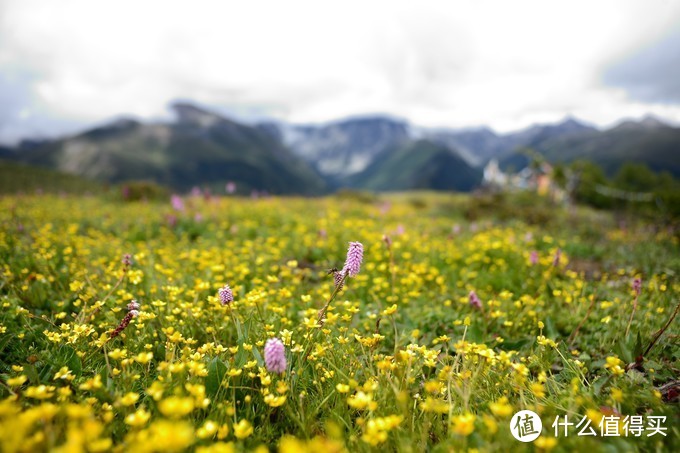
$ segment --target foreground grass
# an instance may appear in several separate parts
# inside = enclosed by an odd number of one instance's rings
[[[668,386],[678,374],[677,321],[662,331],[678,304],[680,246],[674,232],[647,225],[617,225],[607,216],[590,212],[570,216],[557,212],[555,225],[539,228],[512,221],[462,221],[457,208],[462,201],[420,194],[393,197],[390,201],[350,199],[187,199],[181,212],[166,204],[116,203],[98,198],[10,197],[0,199],[0,439],[1,451],[172,451],[188,449],[199,451],[304,451],[435,450],[673,451],[678,446],[678,407]],[[330,268],[342,266],[349,241],[360,241],[366,250],[362,270],[335,295]],[[532,444],[516,442],[509,429],[512,414],[524,408],[536,411],[543,421],[543,434]],[[267,371],[263,359],[265,340],[277,336],[286,345],[287,370],[283,375]],[[133,298],[141,304],[140,313],[115,339],[110,335],[129,311],[125,308]],[[234,290],[235,302],[222,307],[216,293],[226,283]],[[550,426],[557,416],[574,423],[566,435]],[[665,436],[648,428],[649,417],[664,417]],[[643,416],[643,432],[623,432],[633,425],[624,416]],[[576,422],[593,426],[596,436],[577,436]],[[610,420],[620,428],[618,437],[600,435]],[[319,310],[331,299],[324,323],[318,321]],[[482,300],[479,309],[470,303],[471,290]],[[642,281],[634,312],[636,277]],[[131,254],[131,265],[123,264],[124,254]]]

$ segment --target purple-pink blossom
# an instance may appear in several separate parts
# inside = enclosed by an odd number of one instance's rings
[[[531,252],[530,257],[530,261],[531,265],[535,265],[538,264],[538,254],[535,250]]]
[[[363,245],[359,242],[350,242],[344,266],[341,272],[343,275],[345,272],[351,277],[355,277],[359,273],[360,269],[363,259]]]
[[[277,338],[272,338],[267,340],[264,350],[264,358],[266,367],[268,371],[280,374],[286,371],[287,365],[285,354],[285,347],[281,340]]]
[[[233,292],[229,285],[225,284],[223,287],[218,290],[218,296],[222,305],[224,306],[230,304],[234,300],[233,296]]]
[[[174,193],[171,197],[171,203],[174,210],[182,212],[185,209],[184,204],[182,197]]]
[[[482,303],[481,301],[475,292],[476,291],[470,291],[469,296],[469,303],[473,308],[480,309],[482,308]]]
[[[636,294],[636,296],[639,296],[641,291],[642,285],[642,280],[639,278],[635,278],[632,285],[634,290]]]
[[[139,316],[139,311],[140,305],[137,301],[133,299],[127,306],[128,313],[124,317],[116,328],[109,334],[110,338],[114,338],[118,336],[130,323],[133,318]]]

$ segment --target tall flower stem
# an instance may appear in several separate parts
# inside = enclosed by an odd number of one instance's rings
[[[637,369],[642,370],[642,364],[646,357],[649,353],[658,340],[668,328],[671,324],[677,315],[680,310],[680,304],[679,302],[674,311],[663,327],[658,331],[654,335],[652,340],[644,352],[637,357],[636,357],[634,362],[628,364],[625,369],[627,371],[631,369]]]
[[[628,337],[629,332],[632,321],[637,308],[638,302],[638,295],[636,294],[633,304],[633,306],[628,322],[624,337]]]
[[[333,291],[325,304],[318,314],[317,325],[319,326],[323,326],[325,319],[327,311],[331,303],[343,287],[344,283],[348,276],[348,272],[344,270],[342,277],[339,281],[335,286]]]
[[[591,313],[595,303],[596,297],[594,293],[591,300],[586,314],[567,340],[567,344],[571,347],[572,344],[580,330],[587,320]]]
[[[641,290],[641,279],[635,279],[633,283],[633,287],[635,292],[635,297],[633,301],[633,306],[629,320],[627,326],[624,337],[628,337],[629,332],[632,321],[638,305],[638,300]]]

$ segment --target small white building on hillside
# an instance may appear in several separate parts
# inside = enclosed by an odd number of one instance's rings
[[[487,187],[504,190],[532,190],[543,195],[549,195],[558,200],[563,200],[566,194],[553,180],[553,167],[545,161],[536,167],[528,166],[517,173],[513,174],[506,174],[500,168],[497,159],[491,159],[484,168],[483,175],[483,185]]]
[[[507,175],[500,170],[497,159],[491,159],[487,164],[484,169],[483,174],[483,185],[489,186],[503,188],[505,187],[508,181]]]

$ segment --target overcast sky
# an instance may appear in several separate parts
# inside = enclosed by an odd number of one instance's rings
[[[243,118],[269,117],[296,122],[322,122],[347,116],[384,112],[424,126],[468,127],[484,124],[502,132],[540,122],[556,122],[569,114],[601,126],[610,125],[623,117],[640,117],[649,113],[680,123],[680,1],[645,0],[487,1],[368,1],[246,1],[42,0],[0,0],[0,141],[11,141],[23,136],[65,133],[124,114],[145,118],[162,118],[170,101],[178,99],[191,100]]]

